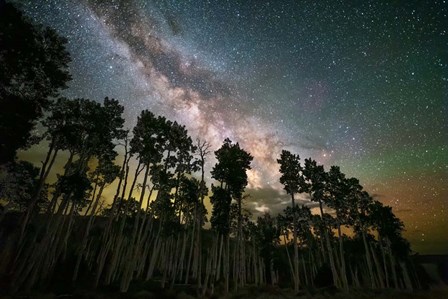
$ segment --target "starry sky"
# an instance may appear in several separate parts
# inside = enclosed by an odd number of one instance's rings
[[[211,143],[213,149],[218,149],[226,137],[237,142],[254,156],[247,190],[251,195],[245,206],[256,214],[266,211],[277,213],[289,203],[280,184],[276,160],[282,149],[288,149],[304,158],[311,157],[326,166],[339,165],[346,176],[359,178],[364,187],[377,199],[390,206],[406,227],[405,235],[410,241],[414,250],[424,253],[448,253],[448,156],[448,1],[267,1],[263,0],[153,1],[36,0],[18,2],[20,7],[36,22],[51,26],[68,39],[67,46],[73,60],[70,66],[73,79],[63,94],[70,97],[81,97],[101,101],[106,96],[118,99],[125,107],[126,126],[132,128],[141,110],[146,109],[186,125],[193,138],[200,137]],[[35,155],[46,150],[41,146],[33,149]],[[209,157],[209,170],[215,161]]]

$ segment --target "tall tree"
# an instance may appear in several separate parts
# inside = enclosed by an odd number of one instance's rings
[[[237,238],[235,254],[238,255],[236,266],[238,267],[237,272],[237,278],[234,277],[236,289],[238,286],[238,281],[243,282],[243,270],[242,266],[243,260],[243,254],[244,250],[240,250],[243,245],[242,240],[242,204],[243,192],[248,182],[248,179],[246,171],[250,169],[250,165],[253,158],[250,154],[241,148],[240,148],[239,143],[233,144],[231,140],[227,138],[219,150],[215,151],[215,155],[218,162],[213,168],[211,172],[213,178],[220,182],[227,192],[228,191],[231,197],[237,201],[237,221],[238,225],[237,234]]]
[[[349,201],[347,197],[350,193],[353,186],[348,182],[350,182],[340,170],[340,168],[336,166],[331,166],[331,167],[327,174],[327,179],[325,183],[325,192],[324,196],[326,205],[334,210],[336,214],[336,225],[338,234],[340,269],[340,274],[342,286],[345,291],[348,291],[348,281],[347,277],[344,247],[342,236],[341,226],[348,224]]]
[[[274,258],[275,250],[279,242],[280,231],[274,219],[269,213],[266,213],[262,216],[257,218],[257,223],[256,227],[257,231],[256,238],[257,244],[264,262],[264,267],[266,270],[266,282],[271,284],[275,284],[274,265]]]
[[[377,287],[377,284],[373,267],[372,253],[369,245],[368,238],[368,228],[369,224],[368,217],[368,211],[369,207],[373,200],[371,196],[364,190],[357,179],[351,179],[349,183],[352,185],[349,200],[350,198],[350,206],[349,215],[351,223],[353,223],[354,230],[361,235],[364,247],[365,258],[367,263],[369,276],[369,283],[371,288],[373,289]]]
[[[216,233],[208,260],[211,261],[212,265],[207,267],[208,268],[203,287],[203,294],[206,291],[208,282],[210,279],[212,289],[217,275],[218,268],[220,268],[222,262],[223,274],[225,281],[225,289],[227,293],[229,291],[230,259],[229,232],[230,234],[230,214],[232,197],[230,192],[226,189],[220,186],[215,186],[213,184],[211,188],[213,195],[209,198],[212,205],[212,214],[210,219],[211,227]],[[222,251],[225,245],[225,257],[221,259]]]
[[[305,161],[302,173],[303,177],[301,184],[301,190],[308,193],[310,200],[318,203],[319,205],[320,215],[324,225],[325,224],[323,232],[328,255],[328,259],[332,273],[334,286],[342,287],[340,275],[337,264],[337,259],[331,238],[332,230],[331,223],[333,222],[331,215],[324,213],[323,207],[327,198],[327,192],[326,187],[328,183],[328,175],[325,171],[323,165],[318,165],[316,161],[310,158],[304,160]]]
[[[78,257],[76,262],[72,280],[76,281],[78,274],[79,268],[86,249],[89,238],[90,231],[93,223],[94,218],[97,214],[99,209],[100,200],[102,196],[104,190],[106,186],[114,181],[119,174],[120,167],[114,164],[113,161],[116,155],[114,154],[112,155],[106,154],[99,159],[97,168],[93,171],[92,175],[93,179],[92,180],[94,184],[94,189],[92,198],[85,214],[90,216],[85,230],[84,235],[77,253]],[[90,215],[88,214],[90,210]]]
[[[200,206],[204,206],[204,198],[208,193],[208,189],[205,182],[205,166],[206,158],[210,152],[210,144],[205,141],[201,141],[198,137],[197,141],[197,145],[198,164],[200,168],[201,173],[200,188]],[[195,258],[197,269],[197,290],[199,291],[202,286],[202,227],[198,222],[197,229],[197,236],[196,245]]]
[[[378,234],[378,244],[380,248],[383,261],[383,268],[381,272],[385,275],[384,279],[387,287],[389,286],[389,274],[391,272],[395,289],[399,287],[396,266],[400,264],[401,271],[406,288],[412,289],[412,283],[410,280],[408,265],[411,265],[411,269],[413,269],[412,262],[409,258],[411,252],[410,245],[407,240],[403,238],[402,233],[404,230],[404,225],[402,221],[396,217],[392,210],[392,208],[374,200],[369,207],[368,215],[368,221],[372,227]]]
[[[289,151],[283,150],[280,157],[277,161],[280,165],[280,172],[281,174],[280,181],[284,186],[285,191],[291,196],[291,205],[293,213],[293,248],[294,246],[293,276],[294,288],[295,292],[298,292],[300,283],[299,276],[299,259],[298,255],[297,232],[296,228],[297,226],[297,216],[295,212],[295,194],[303,192],[302,187],[304,184],[302,173],[302,167],[300,163],[300,159],[299,155],[291,154]]]
[[[138,213],[135,218],[131,235],[129,240],[130,244],[126,250],[126,264],[124,268],[120,285],[120,291],[126,292],[132,279],[136,264],[136,260],[139,248],[139,241],[137,238],[141,219],[143,214],[141,209],[147,188],[148,178],[151,168],[162,161],[167,139],[167,123],[165,117],[156,117],[153,113],[148,110],[143,110],[137,120],[137,124],[133,129],[133,137],[130,142],[131,150],[131,154],[136,155],[138,161],[138,165],[143,167],[144,172],[143,177],[142,188],[140,193]],[[129,199],[134,189],[131,187]],[[137,179],[137,172],[134,178],[134,183]]]

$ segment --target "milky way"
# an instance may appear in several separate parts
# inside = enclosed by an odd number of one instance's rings
[[[448,250],[441,228],[447,224],[448,147],[448,60],[447,3],[443,1],[427,1],[412,4],[407,1],[361,1],[357,4],[348,4],[344,1],[109,1],[32,1],[21,4],[28,15],[37,22],[52,26],[69,39],[68,47],[73,59],[71,70],[74,78],[65,94],[71,97],[82,97],[100,100],[106,96],[117,98],[125,107],[126,124],[131,128],[142,109],[148,109],[185,125],[193,137],[201,137],[217,149],[227,136],[255,156],[248,189],[252,196],[246,204],[254,213],[269,210],[277,212],[284,208],[285,197],[279,184],[276,159],[283,148],[300,154],[303,158],[312,157],[327,166],[339,165],[348,176],[358,177],[366,188],[380,200],[392,206],[399,217],[403,219],[414,247],[429,251]],[[433,244],[443,238],[440,244]]]

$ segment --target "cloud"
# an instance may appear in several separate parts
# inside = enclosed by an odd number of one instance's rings
[[[286,207],[291,205],[291,199],[290,195],[283,190],[279,190],[274,188],[268,187],[263,188],[255,189],[246,188],[246,194],[249,195],[244,202],[245,208],[249,209],[252,213],[254,219],[263,214],[268,212],[272,215],[276,215],[283,212]],[[295,203],[300,206],[303,205],[307,206],[311,208],[318,206],[318,204],[310,201],[308,197],[302,194],[295,194]]]

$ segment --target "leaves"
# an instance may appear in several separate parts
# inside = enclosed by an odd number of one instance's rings
[[[244,189],[248,182],[247,179],[247,175],[246,171],[250,169],[250,164],[253,158],[249,153],[240,148],[239,143],[233,144],[230,139],[225,139],[223,145],[214,153],[218,162],[213,168],[211,172],[213,178],[221,182],[226,184],[226,188],[230,191],[231,195],[236,198],[241,198]]]
[[[66,88],[67,82],[71,80],[68,68],[70,56],[65,47],[67,40],[59,36],[53,29],[35,25],[10,3],[1,3],[0,16],[0,155],[0,164],[14,160],[17,149],[24,148],[30,145],[31,138],[31,132],[35,126],[37,121],[51,102],[50,97],[55,97],[61,89]]]

